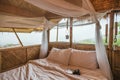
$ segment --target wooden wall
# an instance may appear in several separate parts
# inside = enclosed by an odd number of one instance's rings
[[[90,0],[92,3],[95,9],[95,10],[100,12],[101,11],[107,11],[111,9],[115,9],[120,7],[120,0]]]
[[[1,71],[2,72],[15,68],[24,64],[29,60],[38,59],[40,50],[40,46],[39,45],[37,46],[20,47],[14,48],[4,49],[0,49],[0,57],[1,55],[0,60],[0,65],[1,63],[0,67]]]
[[[94,45],[88,44],[72,44],[72,45],[71,49],[72,48],[83,50],[95,50],[95,49]],[[66,48],[70,48],[70,44],[66,42],[57,42],[59,43],[55,42],[51,42],[49,45],[49,49],[50,51],[52,47],[56,47],[62,49]]]
[[[0,49],[0,72],[2,72],[15,68],[20,66],[24,64],[28,61],[31,60],[40,58],[39,57],[40,49],[40,45],[35,45],[37,46],[30,46],[22,47],[10,48],[4,49]],[[56,47],[61,49],[68,48],[69,48],[70,44],[69,46],[69,43],[59,42],[61,43],[50,43],[49,46],[49,51],[53,48],[51,47]],[[73,44],[72,48],[79,49],[88,50],[92,50],[96,49],[94,47],[94,45],[85,45]]]
[[[117,49],[113,51],[112,58],[112,68],[115,78],[115,80],[120,80],[120,48],[117,48]]]
[[[2,65],[2,61],[1,52],[0,53],[0,73],[2,70],[1,69]]]
[[[17,48],[3,49],[0,50],[1,57],[0,58],[0,62],[1,72],[9,70],[15,68],[24,64],[29,60],[38,59],[39,57],[40,50],[40,46],[38,45],[34,46],[20,47]],[[120,48],[116,48],[116,50],[113,50],[112,57],[112,62],[111,66],[115,80],[120,80],[120,75],[119,77],[120,73]],[[95,50],[95,46],[94,45],[86,44],[74,44],[73,43],[72,48],[83,50]],[[56,43],[53,42],[49,44],[49,51],[54,47],[60,48],[61,49],[68,48],[70,47],[69,43],[62,42]],[[107,52],[109,52],[108,50],[110,50],[106,48],[107,50]]]

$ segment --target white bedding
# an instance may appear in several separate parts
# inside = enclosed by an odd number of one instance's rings
[[[60,64],[55,63],[51,61],[49,61],[46,59],[39,59],[37,60],[33,60],[29,61],[26,65],[20,67],[6,72],[0,73],[0,80],[106,80],[108,79],[104,77],[101,73],[99,69],[93,70],[91,70],[83,68],[72,66],[67,66]],[[67,69],[79,69],[81,74],[82,75],[75,75],[67,73],[66,72]]]

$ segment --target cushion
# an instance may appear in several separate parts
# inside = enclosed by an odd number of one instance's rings
[[[96,56],[96,52],[95,51],[91,51],[79,50],[73,49],[72,48],[71,53],[69,64],[74,66],[78,66],[91,69],[97,69],[98,67]]]
[[[51,60],[55,62],[57,62],[61,64],[68,65],[69,58],[71,53],[71,49],[64,49],[52,48],[52,50],[51,50],[49,55],[48,55],[47,59]]]

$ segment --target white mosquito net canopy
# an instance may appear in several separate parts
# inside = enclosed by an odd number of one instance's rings
[[[89,14],[92,19],[92,21],[96,23],[96,30],[95,28],[96,34],[96,45],[95,43],[96,51],[97,59],[99,66],[99,67],[103,73],[108,79],[108,80],[112,80],[112,76],[110,67],[106,53],[106,52],[105,48],[102,42],[102,36],[101,38],[100,28],[101,28],[99,23],[98,18],[101,18],[96,16],[101,16],[104,14],[96,13],[94,9],[94,8],[91,3],[90,0],[81,0],[81,6],[78,6],[70,3],[64,0],[24,0],[27,2],[42,9],[53,13],[64,17],[71,17],[76,18],[76,17],[78,18],[82,16],[88,15]],[[44,24],[43,38],[41,48],[40,58],[42,58],[46,57],[48,48],[47,33],[47,26],[49,25],[47,21],[45,26]]]
[[[50,24],[48,25],[47,26],[47,28],[50,28],[55,25],[55,23],[50,21],[49,21],[44,17],[37,17],[29,18],[17,16],[2,14],[0,14],[0,26],[2,26],[4,28],[10,28],[8,27],[12,28],[16,27],[17,28],[40,28],[38,27],[44,28],[45,24],[46,26],[46,20],[47,22],[47,24]]]

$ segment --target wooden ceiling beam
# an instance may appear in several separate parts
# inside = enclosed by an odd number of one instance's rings
[[[22,9],[15,6],[10,5],[0,4],[0,12],[4,12],[7,13],[18,16],[29,17],[40,17],[42,15],[35,14],[34,12],[34,14],[31,12],[25,9]]]

